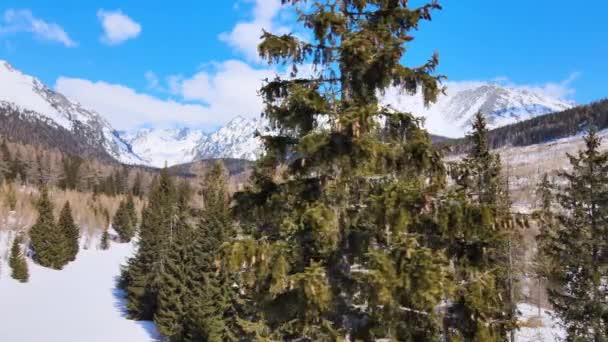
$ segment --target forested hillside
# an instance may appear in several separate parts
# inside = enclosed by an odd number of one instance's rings
[[[96,132],[90,132],[87,126],[74,127],[74,133],[56,124],[51,120],[34,112],[18,110],[17,108],[7,105],[0,105],[0,135],[13,141],[42,147],[50,149],[54,148],[71,155],[79,156],[83,158],[96,158],[116,164],[118,164],[116,160],[109,155],[97,141],[91,141],[90,137]]]
[[[490,131],[488,137],[489,143],[492,149],[499,148],[505,146],[525,146],[547,142],[553,140],[572,136],[580,133],[590,126],[595,126],[599,131],[608,127],[608,100],[603,100],[587,105],[580,106],[564,111],[540,116],[521,122],[498,128]],[[466,138],[457,139],[438,142],[439,146],[449,147],[448,154],[459,154],[464,153],[470,149],[472,145]]]

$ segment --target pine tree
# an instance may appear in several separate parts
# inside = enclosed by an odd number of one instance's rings
[[[484,204],[495,205],[498,203],[501,191],[501,181],[500,177],[501,169],[501,164],[499,155],[490,153],[488,138],[488,130],[486,120],[484,116],[481,112],[477,112],[472,125],[472,131],[468,138],[472,143],[473,147],[470,153],[461,163],[456,166],[460,169],[454,175],[457,183],[465,193],[467,197],[472,199],[478,204]]]
[[[138,217],[136,209],[134,200],[132,192],[127,195],[125,206],[127,211],[130,218],[131,224],[134,230],[137,226],[138,222]]]
[[[31,246],[34,253],[33,257],[34,261],[43,266],[55,269],[62,269],[65,264],[70,260],[69,245],[63,230],[59,227],[55,221],[53,213],[53,207],[50,201],[47,189],[43,187],[40,198],[37,203],[37,207],[39,215],[37,221],[31,228],[29,233],[30,235]]]
[[[101,236],[100,247],[101,250],[108,250],[110,246],[110,239],[109,234],[107,229],[105,230],[104,230]]]
[[[14,180],[17,180],[22,183],[25,183],[27,179],[27,170],[28,166],[22,159],[20,152],[17,150],[11,164],[11,173]]]
[[[132,195],[141,198],[143,197],[142,182],[142,176],[140,172],[138,172],[135,177],[131,191]]]
[[[1,170],[3,178],[9,182],[14,180],[14,175],[13,175],[11,167],[13,163],[12,156],[9,149],[5,138],[0,145],[0,152]]]
[[[127,294],[127,308],[134,319],[145,320],[152,320],[158,306],[158,293],[161,283],[161,275],[170,245],[169,237],[173,228],[177,208],[176,203],[176,188],[165,167],[153,184],[148,203],[142,214],[142,222],[140,228],[140,234],[139,247],[136,255],[130,259],[127,266],[123,271],[120,284],[125,290]]]
[[[71,207],[69,201],[67,201],[61,211],[58,222],[59,229],[63,232],[67,245],[67,257],[69,261],[74,261],[79,250],[80,231],[75,223],[72,214]]]
[[[510,210],[510,202],[508,196],[508,186],[501,177],[501,166],[500,157],[490,152],[487,135],[488,131],[485,119],[481,113],[477,113],[472,124],[472,133],[468,136],[472,143],[472,149],[462,161],[452,166],[452,175],[457,185],[457,193],[451,196],[465,201],[447,201],[449,210],[444,211],[441,218],[444,242],[450,258],[454,263],[457,283],[461,284],[457,289],[454,304],[449,307],[446,322],[448,333],[468,341],[503,341],[515,327],[516,302],[515,297],[515,279],[513,261],[513,247],[518,237]]]
[[[29,279],[29,274],[27,262],[21,250],[22,237],[19,236],[14,239],[11,249],[11,252],[9,261],[9,265],[12,271],[11,277],[23,283],[27,282]]]
[[[201,193],[204,201],[204,208],[201,214],[193,245],[194,259],[194,266],[191,281],[195,285],[192,289],[192,304],[189,309],[189,316],[192,321],[192,335],[194,340],[223,341],[237,340],[233,332],[236,317],[232,317],[234,303],[236,294],[233,288],[234,280],[232,276],[225,272],[220,272],[217,261],[223,246],[227,242],[233,237],[235,232],[230,209],[230,198],[227,187],[227,172],[222,162],[217,162],[206,175],[203,184]]]
[[[605,282],[608,277],[608,189],[608,154],[600,151],[601,140],[593,127],[585,137],[585,150],[579,152],[577,156],[567,155],[573,170],[559,174],[566,184],[557,197],[561,210],[557,217],[559,225],[555,231],[547,232],[541,237],[543,246],[542,252],[553,262],[549,274],[549,282],[554,285],[549,288],[549,299],[559,317],[565,325],[569,341],[608,341],[608,323]]]
[[[17,201],[17,195],[15,191],[13,183],[9,183],[7,189],[6,196],[6,200],[10,210],[13,211],[16,209]]]
[[[196,341],[191,339],[193,335],[189,324],[191,320],[189,309],[192,304],[192,292],[195,287],[201,285],[193,283],[194,269],[193,229],[189,222],[189,207],[190,191],[186,183],[181,183],[178,189],[177,200],[178,208],[171,227],[169,239],[171,244],[163,261],[163,268],[161,272],[158,296],[158,306],[154,315],[154,321],[160,332],[170,341],[185,341],[189,340]]]
[[[268,61],[293,65],[291,77],[269,80],[260,91],[267,105],[264,114],[276,134],[263,137],[266,153],[257,163],[250,188],[237,196],[236,211],[240,217],[242,232],[226,251],[227,269],[237,275],[242,301],[247,304],[239,309],[239,333],[252,339],[317,341],[364,340],[438,341],[441,336],[441,320],[437,308],[453,287],[446,256],[434,243],[437,227],[434,203],[445,186],[445,173],[440,154],[433,146],[419,119],[380,104],[378,94],[393,85],[413,95],[421,89],[427,104],[435,100],[440,91],[437,76],[432,75],[438,62],[436,55],[425,65],[411,69],[401,64],[411,32],[423,20],[431,20],[431,11],[441,7],[435,2],[412,10],[405,1],[354,1],[340,0],[329,3],[320,1],[301,9],[300,21],[313,31],[314,41],[305,42],[293,35],[278,36],[265,32],[259,48],[260,56]],[[311,77],[298,76],[297,68],[305,63],[313,63],[315,71]]]
[[[553,260],[550,256],[552,253],[552,244],[556,241],[557,235],[556,235],[558,226],[556,220],[553,208],[555,203],[555,197],[554,192],[556,188],[554,184],[550,181],[548,174],[544,173],[537,187],[536,192],[536,209],[533,214],[533,216],[539,227],[540,232],[536,239],[538,251],[534,263],[534,270],[536,274],[538,282],[538,305],[539,311],[541,306],[542,289],[552,285],[547,283],[548,278],[558,264],[554,264],[556,260]]]
[[[83,161],[80,157],[74,156],[63,156],[62,163],[63,173],[59,182],[59,186],[63,189],[67,189],[74,190],[78,188],[81,176],[81,168]]]
[[[130,242],[134,235],[135,231],[132,221],[132,214],[128,207],[127,202],[121,201],[118,209],[116,212],[112,222],[112,226],[119,236],[120,242],[125,243]]]

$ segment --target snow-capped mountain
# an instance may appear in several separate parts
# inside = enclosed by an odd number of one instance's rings
[[[145,164],[151,166],[162,167],[166,164],[171,165],[186,163],[193,161],[197,153],[196,147],[205,134],[202,131],[185,128],[177,129],[157,129],[145,128],[129,133],[122,133],[121,136],[131,147],[133,152],[143,160]]]
[[[190,162],[201,159],[218,158],[233,158],[255,160],[261,153],[261,143],[255,136],[256,131],[265,131],[265,122],[261,119],[235,118],[226,125],[211,133],[196,129],[162,129],[148,128],[130,132],[118,132],[99,113],[84,107],[47,87],[34,77],[26,75],[10,66],[7,62],[0,61],[0,113],[19,113],[19,117],[41,120],[48,125],[62,129],[64,134],[71,134],[70,140],[104,151],[108,155],[124,163],[149,165],[159,167]],[[491,128],[501,126],[551,112],[561,111],[573,107],[572,103],[552,98],[527,88],[503,86],[496,84],[476,82],[447,83],[447,93],[439,97],[438,102],[428,107],[424,106],[421,95],[410,96],[391,91],[385,94],[383,101],[400,110],[407,111],[426,118],[426,126],[432,134],[450,137],[463,136],[468,129],[472,117],[478,110],[487,115]]]
[[[0,109],[4,109],[4,113],[17,113],[32,119],[42,120],[50,126],[63,128],[77,136],[79,140],[87,140],[83,143],[102,150],[112,157],[126,163],[142,163],[141,159],[130,150],[130,146],[124,141],[120,137],[110,124],[98,113],[88,109],[45,86],[42,82],[15,69],[8,62],[0,61]]]
[[[200,130],[186,128],[166,129],[156,129],[146,128],[131,132],[121,132],[121,137],[132,147],[132,151],[138,155],[148,165],[158,167],[187,163],[197,160],[219,158],[231,158],[253,160],[257,158],[261,150],[261,143],[255,136],[256,130],[264,130],[260,119],[245,119],[241,117],[237,117],[215,132],[210,133]]]
[[[241,117],[237,117],[231,121],[225,126],[213,133],[205,136],[200,141],[196,148],[197,152],[196,159],[220,158],[233,158],[253,160],[257,159],[261,153],[262,144],[255,136],[256,131],[263,132],[266,130],[264,123],[262,119],[245,119]]]
[[[446,95],[440,95],[437,102],[429,107],[425,107],[421,96],[408,96],[400,94],[395,91],[389,91],[384,98],[385,102],[400,110],[407,111],[426,118],[426,127],[433,134],[450,137],[460,137],[470,130],[470,123],[476,112],[480,111],[486,115],[490,129],[529,119],[533,117],[549,113],[562,111],[574,107],[573,103],[553,98],[528,88],[520,87],[505,86],[493,83],[473,82],[448,82]]]
[[[470,122],[477,111],[482,111],[487,117],[491,128],[497,127],[525,120],[543,114],[565,110],[572,107],[572,103],[555,99],[527,89],[480,82],[448,83],[446,94],[440,96],[437,103],[425,108],[421,95],[411,96],[390,92],[385,95],[384,102],[400,110],[407,111],[426,118],[426,126],[432,134],[450,137],[462,137],[469,129]],[[151,165],[162,166],[166,160],[168,164],[188,162],[201,159],[218,158],[234,158],[254,160],[261,154],[261,143],[254,135],[256,131],[264,131],[264,121],[260,119],[248,119],[237,117],[220,129],[210,134],[199,131],[160,130],[146,129],[123,136],[132,146],[134,151]],[[162,145],[162,153],[158,150]]]

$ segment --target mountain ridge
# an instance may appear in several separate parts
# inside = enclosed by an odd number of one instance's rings
[[[239,115],[225,125],[212,132],[191,128],[145,128],[126,132],[117,130],[98,112],[85,108],[80,104],[49,88],[36,78],[25,74],[11,66],[8,62],[0,60],[0,111],[13,114],[10,127],[16,127],[18,120],[37,120],[61,132],[51,140],[51,144],[64,140],[72,144],[83,145],[74,150],[90,150],[95,153],[107,155],[123,163],[160,167],[187,163],[202,159],[229,158],[255,160],[262,154],[262,145],[255,132],[268,132],[266,121],[260,118],[248,119]],[[383,103],[403,111],[408,111],[425,118],[427,128],[431,133],[451,138],[464,135],[474,114],[480,110],[486,114],[491,127],[499,127],[523,121],[546,113],[562,111],[571,108],[573,104],[538,93],[528,89],[481,82],[448,83],[447,94],[441,96],[433,106],[426,107],[420,96],[406,96],[392,90],[386,93],[382,99]],[[10,129],[6,128],[3,133],[10,134]],[[24,130],[31,133],[34,128]]]

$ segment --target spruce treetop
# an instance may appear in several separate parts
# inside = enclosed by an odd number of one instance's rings
[[[295,153],[300,158],[292,164],[308,170],[337,159],[361,159],[365,154],[383,152],[369,137],[369,133],[375,130],[383,117],[388,123],[386,127],[407,121],[416,121],[413,116],[379,104],[379,94],[389,87],[396,87],[410,94],[421,91],[426,103],[433,102],[441,90],[439,84],[442,76],[434,76],[433,72],[438,64],[438,56],[434,55],[422,66],[408,67],[401,64],[408,43],[414,39],[410,32],[417,29],[421,21],[430,20],[432,10],[441,8],[436,1],[415,9],[410,9],[406,1],[360,1],[342,0],[329,2],[317,1],[306,9],[298,8],[299,22],[313,33],[313,41],[307,42],[291,34],[280,35],[264,32],[259,49],[259,55],[270,63],[281,63],[292,68],[291,77],[279,77],[267,81],[260,92],[267,105],[263,115],[268,118],[272,126],[283,133],[276,136],[265,136],[266,160],[272,163]],[[309,77],[300,76],[299,69],[304,65],[312,65],[313,74]],[[298,5],[306,2],[295,0],[282,2]],[[319,132],[328,127],[330,132]]]

